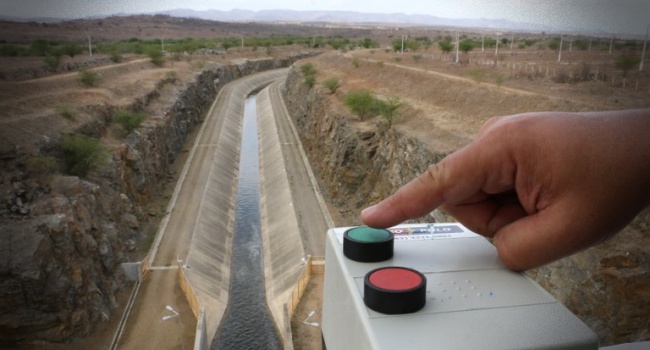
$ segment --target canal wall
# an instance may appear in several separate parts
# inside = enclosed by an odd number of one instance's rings
[[[290,343],[291,321],[284,311],[285,305],[290,298],[293,289],[303,268],[305,260],[304,251],[296,212],[294,208],[289,180],[282,151],[282,146],[279,136],[268,87],[260,92],[257,98],[257,109],[260,157],[259,155],[260,175],[260,204],[261,228],[263,244],[264,271],[267,303],[272,314],[279,328],[279,332],[285,344]]]

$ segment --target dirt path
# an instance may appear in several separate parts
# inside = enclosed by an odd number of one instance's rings
[[[476,84],[475,80],[458,76],[427,69],[412,67],[400,64],[383,62],[378,60],[366,58],[367,62],[377,63],[381,62],[385,65],[416,72],[418,72],[436,76],[451,80],[472,84]],[[516,94],[527,96],[542,96],[548,98],[553,98],[556,96],[542,94],[521,89],[496,85],[491,83],[483,82],[482,86],[492,89],[497,89],[503,92],[510,92]],[[347,57],[352,57],[348,55]]]

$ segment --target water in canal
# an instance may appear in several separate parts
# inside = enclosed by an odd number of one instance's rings
[[[211,345],[211,350],[258,349],[281,349],[282,345],[266,303],[262,251],[262,240],[260,234],[259,194],[260,190],[259,179],[257,122],[256,109],[256,95],[251,95],[246,100],[245,104],[237,197],[231,268],[231,275],[228,307]]]

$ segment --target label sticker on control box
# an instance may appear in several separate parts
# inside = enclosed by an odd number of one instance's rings
[[[417,224],[401,225],[386,229],[394,233],[394,241],[410,241],[427,240],[450,239],[475,237],[479,236],[458,224]],[[340,231],[337,230],[337,239],[341,245],[342,243],[344,230]]]

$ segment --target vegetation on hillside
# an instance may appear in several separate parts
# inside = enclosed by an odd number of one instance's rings
[[[119,111],[113,116],[113,121],[120,125],[125,133],[124,137],[129,134],[141,126],[142,122],[148,117],[143,113],[127,111]]]
[[[402,102],[397,97],[390,97],[385,99],[379,98],[370,91],[368,90],[358,90],[350,92],[344,96],[344,104],[362,120],[377,116],[383,116],[390,127],[393,124],[399,116],[398,109],[402,106]]]
[[[81,134],[72,134],[64,137],[61,146],[64,152],[64,158],[67,174],[83,177],[87,175],[87,173],[100,165],[107,157],[107,152],[98,139]]]

